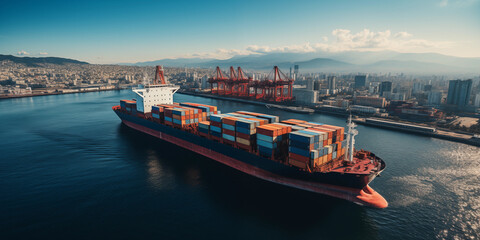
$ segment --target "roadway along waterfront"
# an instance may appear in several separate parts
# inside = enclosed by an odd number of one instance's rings
[[[358,126],[357,147],[372,151],[386,161],[387,169],[370,185],[390,202],[387,209],[375,209],[359,206],[350,202],[272,184],[249,176],[173,145],[131,130],[123,125],[111,109],[121,99],[131,99],[135,96],[128,90],[7,99],[0,101],[0,148],[2,152],[0,164],[0,230],[2,239],[89,239],[93,238],[124,239],[150,238],[165,239],[227,239],[302,239],[480,239],[480,225],[477,220],[480,204],[480,148],[460,143],[363,125]],[[278,115],[282,119],[295,118],[341,126],[345,126],[345,118],[319,114],[298,114],[262,106],[195,96],[176,94],[174,100],[178,102],[195,102],[216,105],[224,112],[243,110]]]

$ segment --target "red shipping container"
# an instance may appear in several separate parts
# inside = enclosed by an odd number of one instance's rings
[[[274,137],[278,136],[278,131],[279,129],[275,127],[270,126],[270,124],[266,125],[265,125],[257,127],[256,130],[257,133],[262,134],[268,136]]]
[[[249,151],[251,150],[251,147],[248,145],[242,144],[237,142],[236,144],[238,148],[243,149]]]
[[[222,129],[222,133],[223,133],[227,134],[231,136],[235,136],[235,131],[230,130],[226,129]]]
[[[250,140],[250,139],[252,135],[244,134],[245,133],[236,132],[236,137],[241,137],[239,138]]]
[[[308,163],[310,159],[308,158],[310,157],[307,157],[293,153],[290,152],[289,155],[290,158],[300,161],[307,163]]]
[[[222,128],[222,123],[218,122],[217,122],[212,121],[211,124],[212,126],[216,126],[217,127]]]
[[[288,162],[288,163],[292,165],[303,169],[307,168],[307,163],[306,163],[299,161],[290,158]]]
[[[231,117],[224,117],[226,118],[222,118],[222,123],[224,123],[230,125],[235,126],[235,124],[237,120],[237,118]]]

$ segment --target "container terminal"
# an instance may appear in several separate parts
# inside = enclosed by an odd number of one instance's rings
[[[196,103],[173,103],[173,96],[179,87],[166,83],[162,66],[157,66],[155,78],[152,84],[141,86],[132,90],[138,97],[134,100],[121,100],[119,105],[111,107],[126,126],[207,157],[220,163],[252,176],[278,184],[347,200],[362,205],[383,209],[389,205],[382,196],[371,188],[368,184],[385,169],[386,165],[382,159],[368,151],[355,149],[354,145],[357,132],[351,118],[347,125],[347,131],[342,127],[296,119],[281,120],[278,116],[246,111],[238,111],[230,113],[223,113],[215,106]]]

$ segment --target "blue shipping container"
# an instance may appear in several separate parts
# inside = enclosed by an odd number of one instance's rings
[[[221,128],[214,126],[210,126],[210,130],[216,132],[221,133],[222,132]]]

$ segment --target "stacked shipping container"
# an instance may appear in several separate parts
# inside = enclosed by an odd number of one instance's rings
[[[302,121],[300,120],[291,119],[281,122],[284,123],[291,124],[297,126],[307,128],[304,130],[295,132],[291,134],[290,138],[289,159],[289,163],[296,166],[306,168],[308,167],[315,168],[319,167],[336,159],[344,155],[346,144],[344,140],[344,128],[320,123]]]
[[[121,100],[120,103],[121,109],[131,114],[135,114],[134,115],[137,113],[136,108],[136,101],[128,100]]]
[[[285,161],[292,165],[303,169],[318,168],[345,154],[346,142],[344,138],[344,128],[320,123],[291,119],[280,122],[277,116],[245,111],[239,111],[222,115],[215,106],[193,103],[176,103],[152,106],[152,117],[156,122],[186,130],[190,127],[197,127],[198,135],[248,151],[273,160]],[[135,114],[136,110],[136,101],[121,100],[121,108],[125,111]]]
[[[257,127],[257,142],[257,151],[261,156],[273,159],[283,160],[286,156],[286,150],[288,147],[288,135],[292,130],[291,126],[283,124],[269,124]]]

